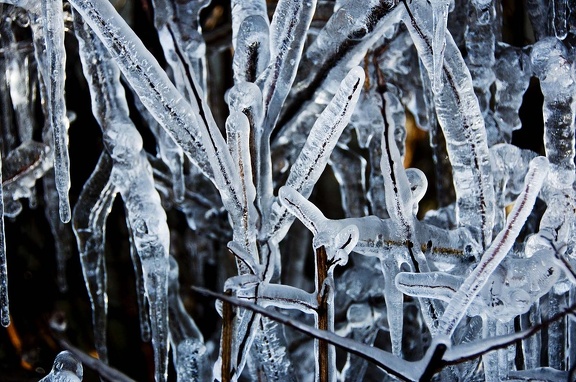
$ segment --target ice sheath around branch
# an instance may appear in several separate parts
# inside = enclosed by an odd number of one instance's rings
[[[457,197],[457,211],[458,223],[477,233],[478,241],[486,248],[491,241],[494,218],[494,194],[485,126],[478,102],[473,90],[472,79],[460,52],[449,31],[445,31],[446,44],[443,67],[443,90],[434,97],[437,115],[446,139],[448,153],[453,170],[454,185]],[[410,3],[403,1],[405,10],[404,23],[407,27],[429,76],[432,77],[434,56],[430,37],[432,28],[428,14],[429,10],[425,1],[418,0]]]
[[[524,189],[517,199],[505,225],[504,229],[499,233],[472,272],[465,280],[449,303],[440,321],[440,335],[451,336],[476,295],[485,284],[492,273],[504,258],[513,245],[520,230],[524,224],[533,207],[539,192],[546,177],[548,169],[548,160],[544,157],[537,157],[531,161],[529,171],[525,179]]]
[[[342,82],[339,89],[329,104],[318,118],[311,130],[306,143],[296,161],[291,168],[286,184],[305,197],[309,197],[315,184],[324,170],[329,158],[330,154],[336,145],[343,130],[348,124],[362,88],[365,76],[363,71],[359,66],[351,70]],[[269,226],[269,234],[279,241],[285,236],[294,218],[286,211],[285,207],[280,207],[273,210]]]

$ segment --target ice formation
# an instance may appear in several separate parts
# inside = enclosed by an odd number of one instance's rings
[[[569,0],[528,0],[512,9],[510,2],[491,0],[280,0],[274,4],[261,0],[160,0],[119,2],[106,0],[0,0],[0,158],[0,323],[18,326],[21,315],[9,311],[8,272],[18,259],[18,235],[9,235],[30,215],[43,208],[47,227],[54,239],[58,294],[75,293],[66,271],[71,255],[77,256],[92,320],[74,324],[92,330],[77,345],[66,322],[88,317],[69,308],[49,347],[63,347],[43,381],[82,381],[84,364],[105,379],[153,378],[157,381],[461,381],[576,380],[576,254],[575,124],[576,116],[576,6]],[[141,342],[149,342],[147,362],[130,371],[117,356],[113,311],[118,310],[117,267],[123,255],[129,262],[133,319],[139,338],[128,345],[133,352]],[[96,131],[98,158],[90,158],[67,136],[69,127]],[[12,326],[9,336],[23,366],[31,365]],[[76,184],[75,163],[88,165],[90,175]],[[75,81],[83,94],[76,101],[68,90]],[[10,288],[10,304],[20,306],[18,292]],[[527,24],[510,27],[513,14]],[[521,134],[529,135],[532,142],[521,142]],[[142,12],[138,21],[129,10]]]

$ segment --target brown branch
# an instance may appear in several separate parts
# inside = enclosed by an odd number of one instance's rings
[[[223,317],[222,340],[222,367],[221,371],[222,377],[222,382],[230,382],[231,380],[232,347],[233,335],[233,322],[234,318],[233,307],[229,302],[223,301]],[[228,296],[232,295],[231,289],[224,292]]]
[[[329,328],[329,318],[327,300],[328,295],[330,291],[324,288],[326,279],[328,278],[328,268],[329,268],[326,250],[324,246],[321,246],[316,249],[316,262],[317,286],[316,284],[317,291],[318,307],[317,311],[318,321],[318,329],[327,331]],[[319,382],[329,382],[329,358],[328,343],[323,340],[318,340],[318,350],[317,371],[319,374]]]

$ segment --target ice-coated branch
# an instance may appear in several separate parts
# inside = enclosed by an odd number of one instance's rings
[[[142,102],[157,120],[173,137],[193,163],[197,164],[206,175],[212,178],[222,194],[223,201],[231,211],[240,209],[239,197],[236,189],[237,179],[233,171],[232,160],[227,149],[223,150],[226,144],[222,136],[204,108],[199,96],[195,96],[197,103],[203,107],[199,112],[195,112],[192,107],[177,91],[152,55],[108,1],[102,0],[73,0],[71,3],[82,16],[99,37]]]
[[[519,232],[529,215],[544,181],[548,170],[548,160],[544,157],[538,157],[532,160],[528,174],[526,175],[524,189],[517,199],[504,228],[497,236],[485,253],[470,275],[469,274],[448,305],[440,321],[440,334],[447,336],[451,336],[476,295],[485,284],[492,273],[504,258],[512,246]]]
[[[309,197],[315,184],[324,170],[329,158],[330,154],[336,145],[342,132],[349,122],[356,103],[359,97],[364,79],[364,72],[359,66],[349,72],[342,82],[340,88],[331,101],[318,118],[311,130],[305,145],[290,170],[286,184],[305,197]],[[273,209],[269,226],[269,235],[279,240],[283,238],[293,220],[283,207]]]
[[[263,94],[264,116],[263,126],[265,132],[269,136],[276,123],[281,108],[289,92],[295,78],[306,36],[306,31],[309,27],[316,7],[316,0],[279,0],[270,27],[270,62],[268,66],[256,82],[261,89]]]
[[[486,248],[491,241],[494,216],[494,195],[484,120],[474,93],[471,77],[463,58],[450,33],[447,31],[443,71],[444,90],[435,95],[434,99],[438,118],[446,139],[448,153],[453,170],[454,185],[457,198],[457,214],[459,224],[477,233],[480,242]],[[403,1],[405,11],[404,22],[411,35],[420,57],[430,76],[432,72],[433,60],[430,19],[426,16],[429,11],[425,1],[416,1],[409,4]]]

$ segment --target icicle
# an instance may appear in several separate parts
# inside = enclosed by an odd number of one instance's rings
[[[103,45],[78,15],[74,15],[81,48],[81,57],[84,71],[90,86],[94,114],[102,128],[105,146],[113,161],[111,180],[122,196],[125,205],[128,224],[141,265],[146,295],[149,305],[154,353],[155,377],[157,382],[165,381],[167,377],[168,347],[168,261],[169,233],[166,214],[161,205],[160,197],[154,186],[152,171],[144,153],[142,138],[129,118],[128,109],[123,87],[120,83],[120,71],[105,52]],[[95,52],[99,52],[98,59],[94,59]]]
[[[59,211],[60,219],[65,223],[69,222],[71,218],[70,203],[68,193],[70,186],[68,143],[68,131],[69,123],[66,114],[66,108],[64,95],[65,65],[66,55],[64,45],[64,25],[62,4],[60,0],[42,0],[41,4],[43,29],[45,37],[48,66],[40,68],[44,79],[48,93],[48,118],[53,129],[56,187],[59,197]]]
[[[507,254],[531,211],[541,187],[545,179],[548,168],[548,160],[544,157],[537,157],[531,161],[529,172],[526,176],[524,189],[518,198],[510,215],[504,229],[500,232],[472,272],[466,279],[452,299],[440,321],[440,331],[447,336],[451,336],[473,299],[485,284],[492,273]]]
[[[521,122],[518,112],[521,106],[524,95],[529,85],[531,71],[531,65],[529,57],[525,50],[519,49],[508,45],[504,43],[498,43],[496,48],[494,70],[496,77],[495,83],[496,87],[494,113],[494,118],[504,142],[510,143],[512,139],[512,132],[521,128]]]
[[[84,186],[73,212],[73,227],[77,240],[83,274],[91,304],[95,347],[98,354],[98,358],[108,364],[108,354],[106,342],[107,328],[107,282],[104,247],[105,241],[106,221],[111,209],[116,193],[114,186],[110,182],[110,177],[112,166],[111,158],[103,152],[93,173]]]
[[[175,259],[171,255],[170,260],[169,285],[169,311],[170,339],[175,355],[173,359],[174,365],[177,372],[177,382],[202,381],[205,373],[205,359],[204,354],[206,350],[203,337],[192,318],[188,314],[180,297],[180,286],[178,280],[178,265]]]
[[[359,217],[367,215],[367,202],[365,198],[366,190],[366,181],[365,177],[366,167],[366,160],[361,156],[344,146],[337,145],[330,158],[329,163],[340,186],[340,192],[342,200],[342,207],[346,217]]]
[[[83,378],[83,368],[82,363],[77,360],[71,352],[67,351],[62,351],[55,358],[51,372],[38,382],[81,382]]]
[[[495,31],[497,27],[495,0],[472,0],[469,9],[468,23],[465,34],[465,45],[467,49],[467,53],[466,62],[469,68],[475,93],[478,99],[480,110],[485,122],[488,144],[489,146],[503,141],[497,130],[490,104],[492,95],[490,89],[495,80],[494,66],[495,64],[495,50],[496,38]]]
[[[433,61],[431,78],[433,93],[440,93],[443,87],[442,77],[443,69],[443,60],[446,43],[445,36],[447,29],[447,23],[450,4],[452,0],[431,0],[432,12],[433,34],[432,43]]]

